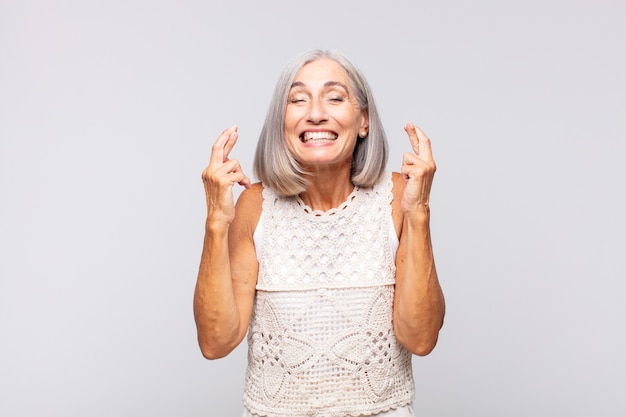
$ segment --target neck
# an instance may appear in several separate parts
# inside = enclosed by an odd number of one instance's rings
[[[304,203],[314,210],[325,211],[338,207],[347,200],[348,196],[352,193],[354,186],[350,179],[350,170],[346,172],[329,171],[327,174],[319,172],[307,177],[309,184],[306,191],[300,194],[300,196]]]

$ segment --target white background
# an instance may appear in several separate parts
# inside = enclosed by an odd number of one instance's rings
[[[196,344],[191,302],[202,242],[205,208],[200,174],[209,158],[211,144],[223,129],[238,123],[241,140],[233,152],[249,174],[256,141],[278,73],[293,55],[314,47],[339,49],[363,70],[374,91],[391,144],[390,169],[399,169],[402,153],[411,149],[401,126],[411,119],[430,135],[438,168],[432,196],[432,227],[437,264],[449,311],[435,352],[424,358],[414,357],[418,416],[621,416],[625,415],[626,341],[625,228],[626,3],[620,0],[432,1],[229,1],[1,1],[0,6],[0,416],[240,416],[246,346],[218,361],[204,361]]]

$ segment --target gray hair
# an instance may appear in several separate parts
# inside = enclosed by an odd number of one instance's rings
[[[288,149],[284,135],[284,123],[289,91],[298,72],[304,65],[325,58],[334,60],[344,68],[349,78],[361,111],[367,112],[369,118],[368,133],[365,139],[358,139],[353,154],[351,173],[351,179],[354,184],[362,187],[369,188],[376,184],[385,171],[388,157],[388,142],[374,102],[373,95],[367,82],[359,70],[343,55],[337,51],[319,50],[315,49],[304,53],[292,59],[285,67],[277,83],[258,142],[253,164],[254,174],[265,186],[273,189],[277,194],[285,196],[295,196],[306,190],[307,182],[305,177],[307,173],[295,159]]]

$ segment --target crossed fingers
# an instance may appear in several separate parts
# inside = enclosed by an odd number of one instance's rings
[[[244,173],[238,161],[229,159],[229,155],[237,141],[238,137],[238,126],[233,126],[223,131],[213,145],[209,165],[205,171],[205,174],[213,173],[234,184],[235,182],[247,188],[252,184],[249,179]]]
[[[432,156],[432,152],[430,140],[425,133],[411,122],[408,122],[404,127],[404,129],[408,135],[411,145],[415,154],[419,156],[423,160],[428,162],[433,160]]]

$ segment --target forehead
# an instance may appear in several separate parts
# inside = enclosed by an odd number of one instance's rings
[[[349,85],[349,77],[345,69],[338,63],[332,59],[322,58],[308,63],[301,68],[296,75],[294,82],[302,83],[313,86],[318,83],[323,84],[329,82],[339,82],[345,85]]]

